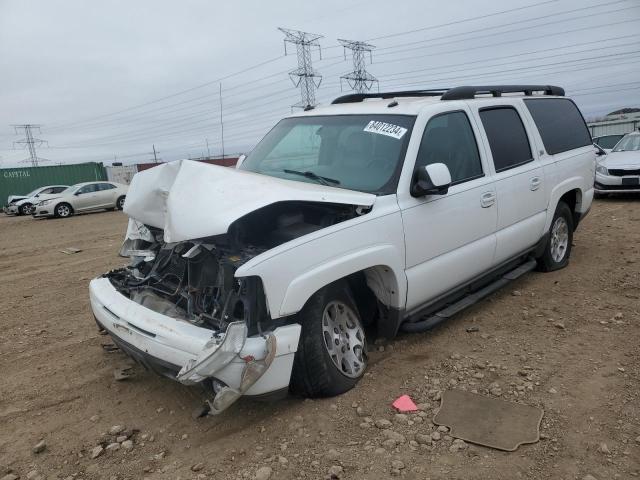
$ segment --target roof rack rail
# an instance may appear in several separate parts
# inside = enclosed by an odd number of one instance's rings
[[[462,86],[453,88],[446,91],[441,98],[443,100],[454,100],[473,99],[478,94],[490,94],[495,97],[499,97],[504,93],[523,93],[527,96],[531,96],[534,91],[543,91],[545,95],[565,96],[565,92],[563,88],[557,86],[547,85],[495,85],[491,86]]]
[[[332,104],[354,103],[361,102],[369,98],[374,98],[387,99],[397,97],[413,97],[436,96],[440,96],[451,89],[447,88],[442,88],[440,89],[428,89],[420,90],[398,91],[374,93],[357,93],[344,95],[337,98],[332,101]]]

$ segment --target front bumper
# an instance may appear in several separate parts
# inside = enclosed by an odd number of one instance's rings
[[[138,362],[159,373],[187,384],[197,383],[208,377],[221,386],[211,404],[213,413],[221,411],[242,395],[262,395],[288,388],[295,353],[297,349],[301,328],[299,324],[286,325],[259,336],[246,337],[246,328],[236,328],[234,341],[227,342],[227,333],[219,334],[209,329],[198,327],[186,321],[170,317],[153,311],[130,300],[118,292],[107,278],[96,278],[90,282],[90,302],[96,321],[109,332],[115,343]]]
[[[54,210],[54,205],[52,204],[42,206],[38,205],[35,206],[33,211],[32,214],[33,217],[50,217],[55,215]]]
[[[598,172],[597,171],[594,185],[596,193],[635,193],[640,192],[640,176],[636,175],[615,176],[611,175],[604,175]]]
[[[17,215],[18,213],[18,207],[14,205],[8,205],[10,206],[5,206],[3,209],[4,213],[8,215]]]

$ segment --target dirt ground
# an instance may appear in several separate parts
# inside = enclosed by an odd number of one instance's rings
[[[315,400],[289,399],[264,404],[243,399],[218,417],[192,418],[205,397],[200,391],[154,375],[136,366],[134,377],[122,382],[114,380],[114,369],[129,364],[122,352],[107,352],[100,346],[110,340],[97,332],[89,307],[87,285],[91,278],[126,261],[116,255],[127,223],[121,212],[98,213],[51,221],[12,217],[0,217],[0,478],[9,473],[28,479],[300,479],[342,478],[347,479],[381,479],[396,476],[407,479],[625,479],[640,478],[640,199],[627,198],[599,200],[574,237],[575,246],[569,268],[551,274],[531,273],[430,333],[401,336],[389,344],[374,347],[370,369],[357,388],[338,398]],[[447,434],[430,445],[414,442],[415,433],[429,434],[436,428],[431,422],[441,389],[460,388],[544,408],[540,441],[509,453],[471,445],[457,452]],[[104,434],[116,424],[125,427],[133,443],[91,458],[94,447],[114,440]],[[389,404],[400,394],[410,394],[424,410],[407,418],[397,417]],[[374,422],[383,418],[392,422],[399,444],[391,446]],[[67,256],[59,251],[67,247],[81,248],[82,252]],[[46,448],[34,454],[33,447],[44,438]]]

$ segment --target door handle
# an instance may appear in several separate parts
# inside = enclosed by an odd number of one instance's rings
[[[540,187],[541,183],[541,179],[538,177],[534,177],[530,179],[530,190],[534,191],[538,189]]]
[[[483,208],[487,208],[491,206],[495,203],[496,197],[496,196],[495,192],[486,192],[481,195],[481,207]]]

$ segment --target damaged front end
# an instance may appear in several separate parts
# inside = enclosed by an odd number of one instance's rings
[[[130,356],[151,369],[188,385],[200,384],[209,387],[215,394],[211,404],[213,414],[222,411],[242,395],[255,396],[287,391],[301,330],[295,316],[280,316],[280,305],[269,305],[261,277],[235,275],[241,266],[273,248],[314,232],[368,213],[375,199],[374,195],[279,179],[253,173],[183,161],[165,164],[135,175],[128,193],[124,211],[131,217],[121,255],[130,257],[130,264],[90,281],[90,294],[92,309],[99,326],[107,330],[117,345]]]
[[[230,244],[226,235],[205,239],[175,243],[164,243],[161,230],[144,226],[132,221],[121,254],[131,257],[130,266],[109,272],[91,283],[92,304],[98,323],[108,330],[118,345],[140,363],[188,385],[205,384],[216,394],[210,403],[211,413],[220,413],[243,394],[261,395],[286,389],[301,328],[288,318],[272,320],[269,315],[261,281],[258,277],[235,278],[235,272],[238,267],[266,249],[246,245]],[[169,368],[154,368],[161,362]],[[118,296],[106,292],[110,287]],[[265,376],[273,365],[275,370]]]

